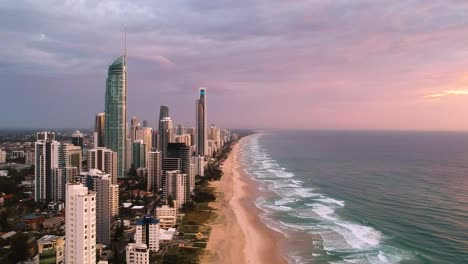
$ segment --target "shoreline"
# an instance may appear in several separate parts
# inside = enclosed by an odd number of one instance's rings
[[[284,264],[289,262],[282,256],[282,243],[285,239],[284,235],[270,228],[264,223],[260,217],[261,211],[255,204],[256,199],[261,195],[257,184],[249,175],[245,174],[238,159],[239,153],[239,145],[245,139],[241,139],[234,147],[228,158],[223,165],[223,170],[224,174],[220,181],[210,183],[216,189],[217,197],[215,202],[210,203],[211,207],[215,208],[218,215],[214,223],[210,224],[212,229],[205,254],[202,259],[202,263],[247,263],[256,264],[261,263]]]

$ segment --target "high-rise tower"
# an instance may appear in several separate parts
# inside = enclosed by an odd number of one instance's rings
[[[208,154],[207,151],[208,147],[207,142],[208,137],[207,116],[207,109],[206,105],[207,103],[206,92],[206,88],[199,88],[199,98],[196,102],[196,151],[198,155],[204,156]]]
[[[117,173],[118,177],[126,177],[126,153],[127,123],[126,124],[127,116],[126,100],[127,92],[127,73],[126,69],[127,65],[126,53],[114,61],[108,68],[108,75],[106,85],[105,110],[105,146],[116,152],[118,157],[117,166]]]
[[[95,264],[96,262],[96,207],[96,194],[92,192],[89,192],[87,188],[79,183],[68,183],[66,190],[66,217],[65,234],[66,238],[65,251],[66,263]]]
[[[105,123],[105,113],[100,113],[95,116],[94,132],[94,146],[95,148],[100,147],[104,147],[104,143]]]
[[[162,157],[166,157],[167,148],[167,144],[175,141],[175,138],[172,121],[170,117],[164,117],[160,122],[159,139],[158,150],[162,152]]]
[[[158,130],[161,131],[161,119],[162,121],[165,117],[169,117],[169,107],[165,105],[161,105],[160,108],[160,113],[158,121]]]

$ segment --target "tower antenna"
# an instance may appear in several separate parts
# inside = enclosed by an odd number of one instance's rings
[[[127,58],[127,25],[125,25],[124,30],[124,57],[126,61]]]

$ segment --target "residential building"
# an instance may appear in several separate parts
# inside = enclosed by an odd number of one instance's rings
[[[73,134],[72,132],[72,144],[75,146],[79,146],[82,150],[84,146],[84,136],[80,131],[76,130]]]
[[[177,205],[180,209],[182,206],[186,201],[187,200],[185,195],[186,193],[186,179],[187,175],[182,173],[178,170],[174,170],[176,171],[166,171],[166,178],[165,176],[166,183],[164,191],[166,199],[172,198],[172,200],[177,201]]]
[[[149,264],[149,250],[146,244],[140,243],[131,243],[127,245],[126,250],[126,263],[129,264]]]
[[[141,139],[139,140],[135,140],[133,143],[133,148],[132,146],[133,153],[132,158],[133,156],[133,160],[132,164],[134,168],[144,168],[146,165],[146,145]]]
[[[105,113],[100,113],[95,116],[94,132],[94,148],[105,147]]]
[[[39,263],[63,264],[65,260],[64,258],[65,248],[65,237],[63,236],[46,235],[42,237],[37,241],[38,249]]]
[[[55,168],[51,170],[52,174],[52,185],[53,183],[52,190],[52,199],[54,202],[65,201],[66,189],[66,185],[68,182],[72,182],[79,173],[77,167],[58,167],[60,168]]]
[[[159,251],[159,220],[150,215],[145,215],[137,221],[136,226],[136,230],[134,238],[137,244],[146,244],[151,252],[155,252]]]
[[[70,264],[92,264],[96,263],[96,194],[88,190],[88,188],[78,183],[67,183],[66,202],[66,215],[65,234],[66,238],[65,251],[65,263]]]
[[[35,156],[36,154],[35,163],[35,201],[37,202],[42,201],[49,202],[54,199],[54,195],[52,169],[59,167],[59,142],[55,141],[55,133],[51,132],[37,132],[37,140],[35,144]]]
[[[7,152],[3,150],[0,150],[0,163],[6,163]]]
[[[162,157],[166,157],[167,148],[167,144],[175,141],[175,137],[174,132],[172,121],[170,117],[165,117],[160,121],[160,125],[161,129],[159,132],[159,146],[158,150],[162,152]]]
[[[119,194],[118,189],[118,185],[112,184],[111,175],[96,169],[93,169],[88,172],[84,172],[80,175],[76,177],[76,181],[81,183],[91,191],[94,191],[96,196],[96,231],[97,235],[96,242],[100,244],[110,245],[110,234],[112,219],[118,216],[118,198]]]
[[[115,152],[110,149],[102,147],[99,147],[94,149],[88,150],[87,154],[88,170],[97,169],[103,172],[111,175],[112,184],[117,184],[117,152]]]
[[[157,207],[155,211],[155,215],[157,219],[159,219],[160,228],[165,228],[165,229],[173,227],[176,223],[177,217],[177,208],[173,207],[171,207],[168,205],[162,205],[161,207]]]
[[[167,148],[167,158],[178,158],[180,161],[180,166],[179,171],[186,176],[185,182],[184,186],[186,187],[184,196],[186,201],[190,200],[191,195],[190,186],[190,162],[191,164],[190,156],[191,152],[189,146],[183,143],[168,143]]]

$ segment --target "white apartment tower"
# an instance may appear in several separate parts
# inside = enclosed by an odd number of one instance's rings
[[[78,183],[68,183],[66,190],[66,218],[65,233],[66,237],[65,250],[65,263],[70,264],[96,264],[96,196],[94,192],[90,192],[86,187]]]

